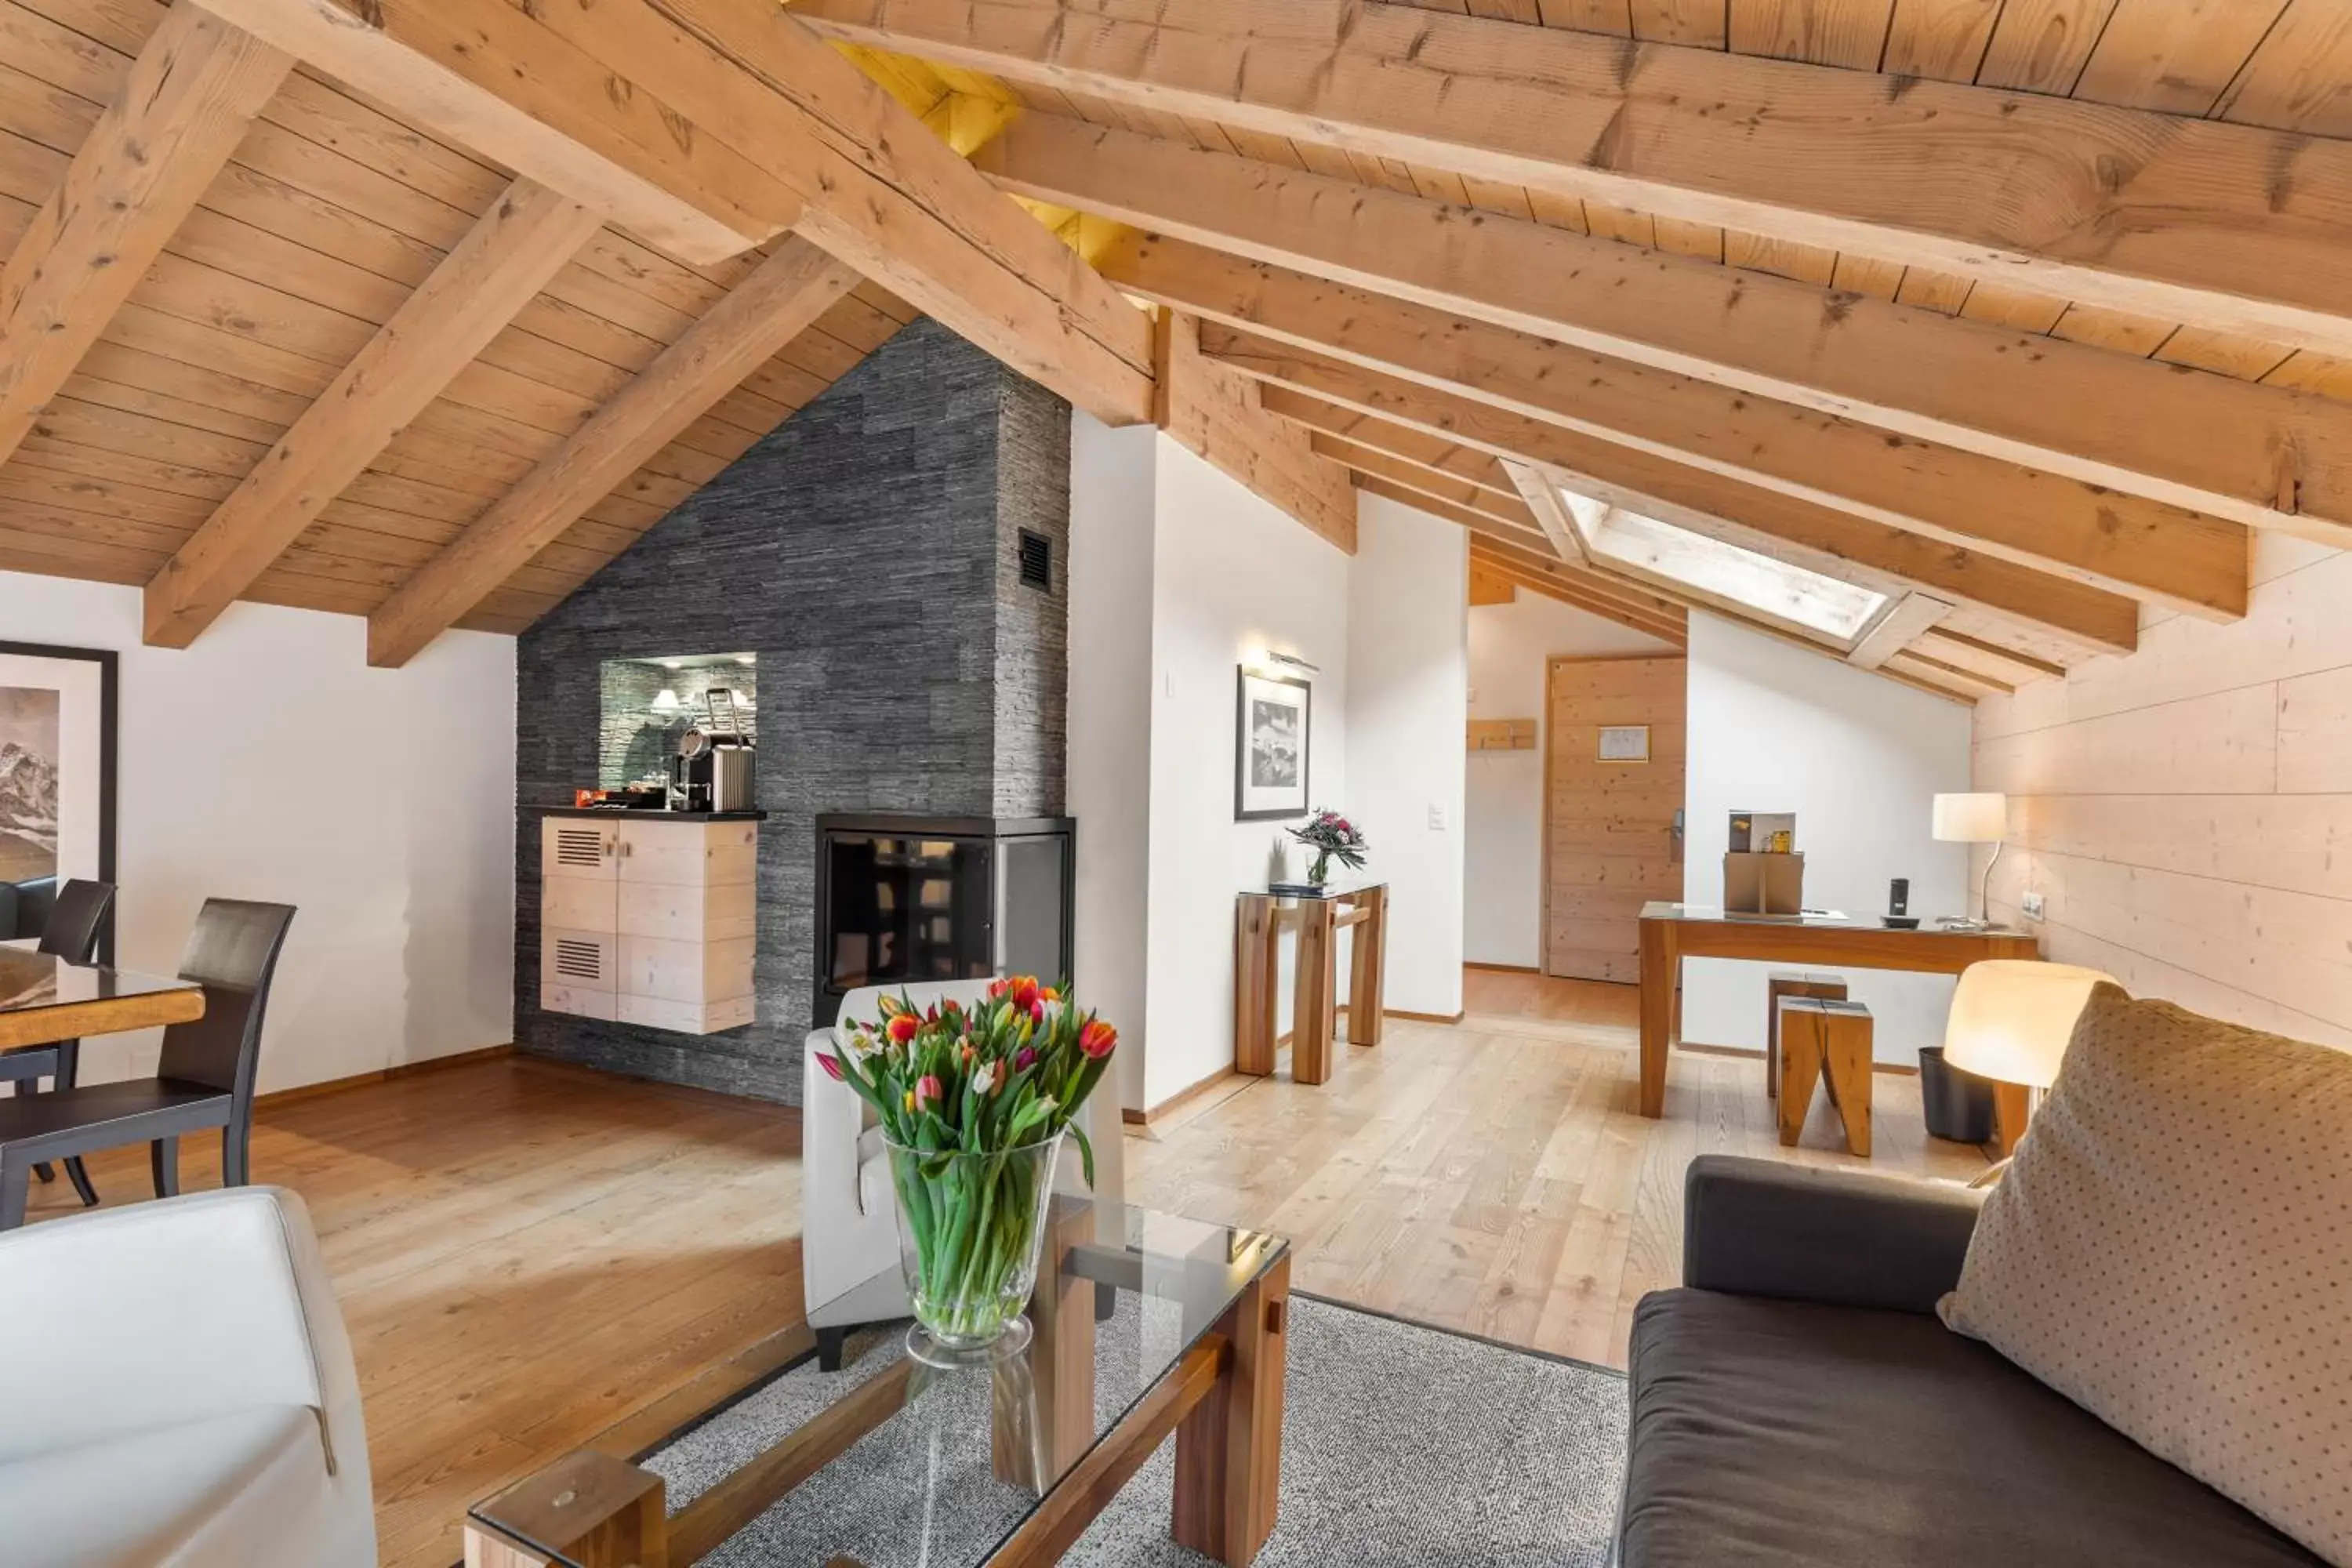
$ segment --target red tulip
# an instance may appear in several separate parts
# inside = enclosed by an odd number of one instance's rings
[[[1035,978],[1028,976],[1013,977],[1010,993],[1014,1009],[1019,1012],[1035,1014],[1040,999],[1040,990]]]
[[[1081,1051],[1090,1058],[1099,1059],[1109,1056],[1117,1046],[1118,1035],[1114,1026],[1097,1018],[1090,1018],[1081,1030],[1078,1042]]]
[[[921,1026],[912,1014],[900,1012],[889,1017],[887,1027],[888,1037],[894,1042],[902,1045],[912,1041]]]
[[[1031,1004],[1030,1016],[1033,1024],[1040,1025],[1044,1023],[1045,1013],[1045,1002],[1041,999]]]
[[[919,1079],[914,1093],[916,1109],[919,1110],[941,1100],[944,1096],[944,1089],[940,1079],[935,1075],[927,1074]]]
[[[837,1058],[830,1054],[819,1053],[817,1059],[822,1068],[835,1081],[845,1081],[845,1070]]]
[[[1013,1058],[1013,1065],[1014,1071],[1024,1071],[1030,1068],[1037,1060],[1037,1054],[1034,1047],[1023,1046]]]
[[[1003,998],[1010,990],[1013,982],[1006,978],[998,978],[991,983],[986,993],[987,998],[992,1001]]]

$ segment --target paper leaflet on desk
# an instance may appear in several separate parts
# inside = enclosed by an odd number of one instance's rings
[[[1727,849],[1733,853],[1793,853],[1796,847],[1794,834],[1794,813],[1766,813],[1735,810],[1729,814]]]

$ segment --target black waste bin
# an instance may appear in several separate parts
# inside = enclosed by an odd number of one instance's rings
[[[1925,1047],[1919,1051],[1921,1096],[1926,1130],[1931,1136],[1968,1143],[1984,1143],[1992,1137],[1995,1113],[1993,1082],[1947,1065],[1942,1047]]]

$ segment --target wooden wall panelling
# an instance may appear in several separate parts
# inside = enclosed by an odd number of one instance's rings
[[[1139,236],[1103,258],[1105,274],[1135,291],[1215,321],[1623,446],[1633,446],[1733,478],[2170,606],[2223,618],[2243,610],[2246,541],[2242,525],[1916,439],[1481,322],[1263,265],[1230,262],[1249,278],[1246,295],[1225,286],[1227,258]]]

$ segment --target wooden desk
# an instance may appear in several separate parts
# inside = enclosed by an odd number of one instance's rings
[[[1685,956],[1714,957],[1797,964],[1956,974],[1972,963],[1990,959],[2040,959],[2038,939],[2029,932],[2002,930],[1959,931],[1933,929],[1893,930],[1877,922],[1812,917],[1727,916],[1718,909],[1654,901],[1643,908],[1640,920],[1640,1110],[1646,1118],[1660,1118],[1664,1110],[1668,1051],[1679,1024],[1680,962]]]
[[[1322,1084],[1330,1073],[1335,1032],[1337,936],[1339,931],[1355,928],[1349,1000],[1349,1043],[1376,1047],[1381,1041],[1386,897],[1385,884],[1375,884],[1317,898],[1244,891],[1237,899],[1234,1069],[1239,1073],[1265,1077],[1274,1071],[1277,1039],[1276,1018],[1280,935],[1286,929],[1298,931],[1292,1041],[1294,1081],[1304,1084]]]

